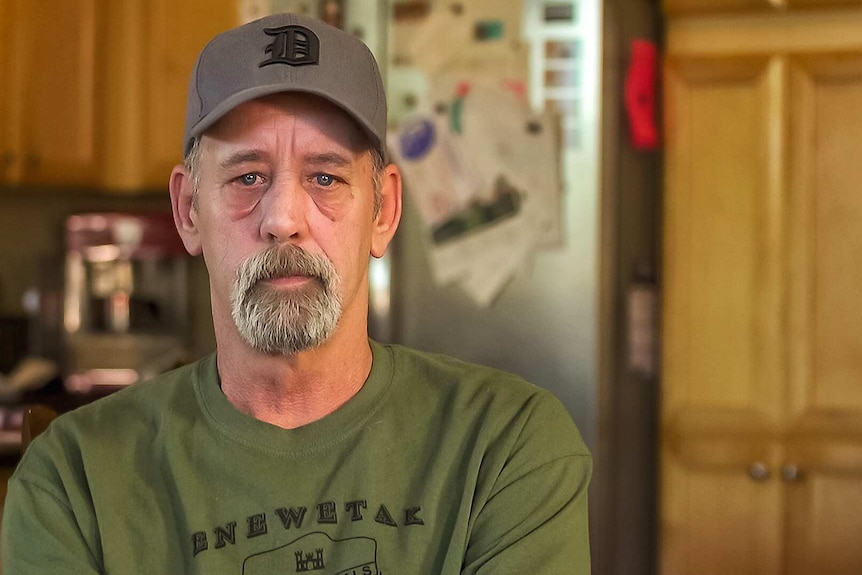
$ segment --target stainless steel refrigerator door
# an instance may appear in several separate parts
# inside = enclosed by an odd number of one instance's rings
[[[524,41],[531,42],[531,99],[534,105],[555,98],[556,91],[544,86],[545,67],[559,66],[561,61],[547,56],[546,43],[570,42],[577,47],[577,81],[572,86],[577,102],[572,115],[564,118],[563,126],[568,146],[562,153],[564,190],[559,212],[564,236],[559,246],[538,251],[519,271],[490,307],[477,306],[459,287],[435,285],[426,252],[422,225],[407,188],[405,192],[403,219],[390,252],[382,262],[371,263],[371,337],[453,356],[517,373],[535,384],[550,390],[566,405],[591,449],[597,446],[598,388],[599,184],[599,102],[601,43],[601,3],[572,1],[572,23],[551,22],[540,1],[505,0],[508,7],[524,10]],[[391,65],[388,87],[391,114],[396,125],[401,113],[399,105],[405,101],[422,102],[421,83],[410,75],[394,73]],[[410,80],[409,88],[397,83]]]

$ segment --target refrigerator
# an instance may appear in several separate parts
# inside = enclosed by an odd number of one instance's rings
[[[493,52],[515,42],[525,63],[525,95],[537,110],[551,104],[560,108],[561,138],[558,150],[561,188],[554,210],[559,236],[551,245],[532,250],[490,302],[479,303],[456,282],[440,283],[435,272],[428,227],[418,208],[421,200],[405,179],[403,217],[387,256],[371,263],[371,337],[510,371],[553,393],[567,407],[590,449],[596,449],[598,428],[598,360],[599,210],[599,110],[601,42],[601,3],[589,1],[550,2],[477,0],[454,10],[451,4],[428,2],[423,13],[415,2],[390,4],[376,35],[378,58],[385,66],[391,125],[395,130],[418,109],[432,110],[439,105],[430,99],[435,76],[446,66],[471,66],[467,61],[420,62],[399,52],[398,27],[403,25],[411,50],[428,53],[431,47],[462,42],[456,35],[472,35],[476,42],[475,63],[485,71],[500,63]],[[570,59],[553,58],[546,45],[555,43],[574,47]],[[438,19],[436,33],[423,28],[420,19]],[[399,12],[399,4],[409,4],[414,13]],[[454,48],[450,58],[462,58],[464,51]],[[477,37],[497,34],[490,41]],[[505,67],[499,68],[501,77],[509,72]],[[573,99],[576,110],[567,114]],[[370,13],[367,22],[380,16]]]

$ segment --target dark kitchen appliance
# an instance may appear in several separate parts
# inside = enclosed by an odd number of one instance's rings
[[[187,256],[176,230],[170,213],[91,213],[71,215],[65,222],[66,247],[63,316],[62,355],[65,388],[70,392],[88,392],[125,386],[156,375],[174,367],[186,360],[188,323]]]

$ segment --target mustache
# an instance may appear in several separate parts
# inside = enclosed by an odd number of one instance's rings
[[[240,289],[244,291],[251,288],[259,281],[281,277],[302,275],[315,278],[325,286],[331,286],[333,282],[335,273],[331,262],[323,256],[312,254],[297,246],[288,244],[271,247],[246,259],[241,265],[237,272],[237,279]]]

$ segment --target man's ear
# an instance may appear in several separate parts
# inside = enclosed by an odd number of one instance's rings
[[[397,229],[402,214],[402,181],[400,171],[395,164],[389,164],[384,170],[381,189],[382,200],[380,210],[375,220],[371,248],[371,254],[378,259],[383,256]]]
[[[169,185],[173,215],[176,227],[187,251],[192,255],[198,255],[202,253],[202,248],[199,231],[197,227],[197,213],[194,204],[194,186],[188,170],[183,164],[175,166],[171,174]]]

